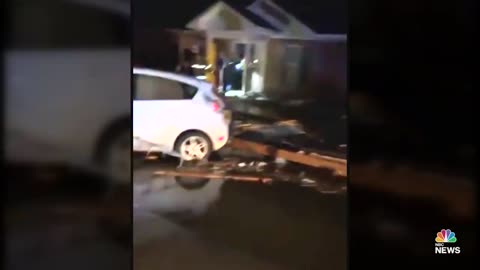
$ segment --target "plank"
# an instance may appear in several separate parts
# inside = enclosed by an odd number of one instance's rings
[[[188,171],[172,169],[173,170],[163,170],[155,171],[153,175],[162,176],[177,176],[182,177],[203,178],[207,178],[213,180],[232,180],[237,181],[258,182],[269,183],[273,180],[269,177],[256,176],[246,175],[231,175],[223,173],[216,173],[208,171]]]
[[[272,146],[267,145],[253,142],[245,140],[234,138],[229,145],[232,147],[241,150],[251,151],[262,155],[285,159],[289,161],[301,164],[318,168],[325,168],[333,170],[337,175],[342,176],[347,176],[347,161],[344,159],[336,158],[318,154],[306,154],[294,152],[276,148]]]

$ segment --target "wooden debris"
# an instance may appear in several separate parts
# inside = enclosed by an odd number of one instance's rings
[[[205,164],[201,165],[198,166],[200,167],[221,167],[223,168],[236,167],[239,162],[240,162],[239,159],[228,159],[230,160],[215,161],[209,162]]]
[[[255,176],[247,175],[238,175],[228,174],[221,172],[216,173],[209,171],[191,171],[177,170],[171,169],[173,170],[163,170],[154,172],[154,175],[161,176],[177,176],[182,177],[203,178],[207,178],[213,180],[232,180],[237,181],[258,182],[268,183],[272,182],[272,178],[268,177]]]
[[[346,176],[347,172],[347,163],[345,159],[335,158],[327,156],[316,154],[315,153],[307,155],[307,154],[288,151],[280,149],[267,145],[262,144],[234,138],[231,142],[230,146],[238,149],[250,151],[263,155],[267,156],[271,156],[277,158],[281,158],[293,162],[298,163],[309,166],[320,168],[325,168],[330,169],[334,171],[336,175],[342,176]]]
[[[277,125],[282,125],[286,126],[299,127],[299,128],[303,126],[296,120],[282,120],[284,121],[279,121],[274,124]]]

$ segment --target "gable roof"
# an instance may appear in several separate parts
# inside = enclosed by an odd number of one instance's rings
[[[314,35],[315,31],[306,25],[300,20],[285,10],[272,0],[257,0],[247,8],[256,14],[266,18],[273,21],[270,22],[279,28],[279,29],[283,29],[288,32],[295,35],[302,33],[301,35]],[[296,29],[293,31],[291,30]]]
[[[304,24],[319,34],[346,34],[348,31],[348,8],[346,0],[317,0],[313,1],[305,0],[271,0],[277,5],[285,11],[289,13],[302,23]]]
[[[234,9],[248,20],[252,22],[254,24],[261,27],[271,30],[276,31],[280,31],[277,28],[261,17],[259,16],[247,9],[249,5],[242,5],[237,2],[239,1],[224,0],[221,2],[223,2]]]
[[[250,1],[226,0],[217,0],[212,2],[213,4],[206,8],[200,13],[193,17],[191,19],[187,25],[208,13],[212,8],[218,7],[218,5],[222,5],[233,12],[243,17],[251,23],[259,27],[274,31],[276,32],[280,30],[261,17],[247,9],[249,7],[245,3],[253,2]]]

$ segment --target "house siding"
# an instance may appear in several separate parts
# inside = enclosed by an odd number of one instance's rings
[[[266,96],[274,98],[315,98],[336,99],[340,100],[346,97],[347,83],[347,45],[345,41],[309,41],[289,39],[273,39],[268,42],[267,63],[265,73],[265,79],[264,92]],[[298,64],[298,77],[295,84],[289,84],[287,80],[289,77],[286,57],[288,46],[297,46],[301,48],[302,52],[302,57]]]

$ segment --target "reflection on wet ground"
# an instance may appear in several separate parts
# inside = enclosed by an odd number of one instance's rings
[[[212,180],[197,186],[179,184],[174,177],[152,177],[153,172],[163,166],[158,160],[135,168],[134,175],[134,264],[136,270],[151,269],[346,269],[346,205],[345,194],[323,194],[311,189],[283,182],[270,185],[216,180]]]

